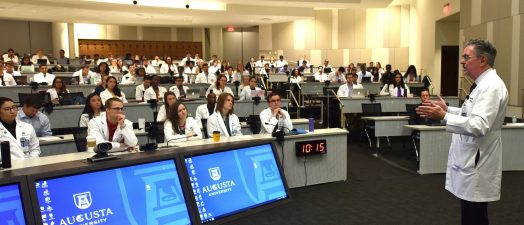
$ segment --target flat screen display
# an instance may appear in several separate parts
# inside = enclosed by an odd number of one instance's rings
[[[18,184],[11,184],[5,185],[0,186],[0,225],[12,225],[10,224],[24,225],[26,224],[21,196],[20,192],[20,188]]]
[[[36,189],[39,208],[34,210],[39,212],[44,225],[79,224],[97,224],[120,225],[124,224],[137,225],[147,224],[152,225],[168,224],[181,225],[191,224],[191,221],[174,160],[168,160],[155,162],[67,176],[56,178],[36,180],[34,184]]]
[[[185,156],[184,159],[189,178],[201,221],[203,223],[211,222],[231,215],[288,198],[288,194],[277,163],[271,144],[265,144],[256,146],[194,156]]]

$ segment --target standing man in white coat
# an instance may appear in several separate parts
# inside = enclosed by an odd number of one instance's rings
[[[463,103],[462,108],[447,107],[444,100],[436,101],[427,100],[417,109],[417,113],[424,117],[443,120],[446,124],[446,131],[453,133],[451,145],[448,158],[445,188],[461,200],[462,225],[485,225],[489,224],[487,209],[488,202],[500,200],[502,160],[502,151],[501,128],[504,121],[508,99],[508,93],[505,85],[493,67],[497,51],[491,43],[485,40],[474,39],[467,42],[463,51],[461,62],[465,74],[475,81],[476,87],[470,94],[470,98]]]
[[[22,159],[39,157],[40,153],[39,141],[36,135],[34,128],[29,124],[21,121],[17,119],[17,112],[18,108],[11,99],[4,97],[0,97],[0,142],[8,141],[10,145],[10,151],[11,159]]]
[[[133,129],[132,121],[125,119],[124,108],[123,101],[115,97],[105,101],[106,112],[101,113],[99,117],[94,118],[89,121],[88,128],[88,135],[96,138],[96,144],[107,142],[111,143],[112,147],[109,152],[113,152],[130,150],[139,143]]]

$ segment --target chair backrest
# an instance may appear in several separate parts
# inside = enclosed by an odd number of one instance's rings
[[[250,115],[249,117],[249,121],[250,129],[252,133],[253,134],[259,134],[261,130],[261,121],[259,116],[257,115]]]
[[[58,93],[60,106],[61,105],[84,105],[86,100],[82,92],[75,92],[71,93]]]
[[[73,134],[74,139],[76,147],[78,152],[82,152],[86,151],[87,142],[86,138],[88,134],[87,129],[87,127],[73,127],[72,126],[71,131]]]
[[[416,108],[420,105],[418,104],[406,104],[406,110],[407,114],[409,117],[408,124],[411,125],[415,125],[417,124],[416,119]]]
[[[156,124],[156,142],[159,143],[163,143],[165,141],[164,126],[164,122],[161,122],[157,121]]]
[[[23,105],[26,99],[31,96],[36,96],[39,98],[42,105],[43,107],[43,105],[51,103],[51,100],[50,93],[44,92],[42,93],[18,93],[19,101],[20,105],[24,106]]]
[[[209,136],[207,130],[207,119],[201,119],[201,121],[203,129],[203,134],[205,139],[209,138]]]
[[[381,109],[381,103],[363,103],[361,104],[362,108],[362,112],[363,116],[380,116],[382,112]]]

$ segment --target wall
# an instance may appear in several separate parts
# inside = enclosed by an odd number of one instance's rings
[[[341,10],[335,9],[315,10],[314,18],[271,25],[271,32],[266,26],[261,26],[259,55],[273,56],[277,57],[282,52],[289,63],[294,63],[304,55],[315,65],[319,65],[327,58],[332,66],[346,66],[350,63],[355,63],[375,61],[380,61],[384,67],[388,63],[401,70],[405,70],[409,64],[409,27],[404,24],[409,21],[410,11],[408,6],[394,6],[383,9],[345,9]],[[269,32],[272,36],[271,40],[267,37]],[[267,31],[262,34],[262,30]]]
[[[42,48],[47,54],[51,54],[53,49],[52,31],[52,27],[51,23],[45,22],[15,21],[17,20],[0,20],[0,26],[3,31],[1,36],[0,34],[0,52],[7,52],[8,49],[11,48],[21,55],[30,53],[34,54],[38,48]]]
[[[524,58],[524,50],[522,47],[524,44],[524,35],[521,35],[524,30],[524,2],[516,0],[501,0],[497,1],[483,0],[462,0],[461,5],[460,36],[461,43],[472,38],[483,38],[487,39],[493,43],[497,49],[497,57],[495,63],[495,67],[499,75],[504,81],[508,89],[510,98],[509,105],[522,105],[522,90],[524,87],[524,79],[519,71],[524,71],[524,65],[522,62]]]

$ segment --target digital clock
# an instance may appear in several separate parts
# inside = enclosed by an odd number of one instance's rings
[[[322,140],[314,140],[308,141],[296,142],[296,155],[299,156],[306,156],[311,155],[326,154],[327,152],[327,144],[325,139],[320,139]]]

